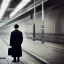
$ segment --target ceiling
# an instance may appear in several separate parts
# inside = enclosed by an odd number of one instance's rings
[[[7,19],[5,18],[8,17],[13,10],[14,12],[15,7],[23,0],[11,0],[11,1],[4,14],[2,18],[3,20]],[[63,1],[64,0],[57,0],[59,1],[55,0],[48,0],[44,5],[45,8],[47,8],[54,5],[58,2],[59,3]],[[0,8],[1,6],[3,0],[0,0]],[[35,1],[33,0],[32,0],[30,1]],[[36,0],[36,1],[37,1],[38,0]]]
[[[11,0],[9,4],[9,5],[5,11],[5,12],[1,20],[5,20],[6,18],[10,16],[10,15],[14,10],[18,4],[22,1],[24,0]],[[1,8],[2,1],[4,0],[0,0],[0,6]],[[33,0],[30,1],[32,2]]]
[[[22,0],[11,0],[11,1],[4,14],[2,18],[3,20],[10,15],[10,14],[15,8]]]

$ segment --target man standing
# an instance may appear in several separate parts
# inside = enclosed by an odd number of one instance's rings
[[[17,58],[17,62],[19,62],[19,57],[23,56],[22,55],[22,50],[21,45],[23,41],[23,37],[22,32],[18,30],[19,26],[20,25],[16,24],[14,26],[15,30],[11,32],[10,41],[10,46],[12,46],[12,56],[14,60],[11,62],[16,62],[16,56]]]

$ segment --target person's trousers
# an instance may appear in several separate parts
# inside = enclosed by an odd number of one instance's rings
[[[12,57],[14,58],[14,61],[16,61],[16,57]],[[17,57],[17,61],[19,62],[19,57]]]

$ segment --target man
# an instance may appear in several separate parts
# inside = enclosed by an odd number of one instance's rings
[[[22,32],[18,30],[19,26],[20,25],[16,24],[14,26],[15,30],[11,32],[10,41],[10,46],[12,46],[12,56],[14,60],[11,62],[16,62],[16,56],[17,58],[17,62],[19,62],[19,57],[23,56],[22,55],[22,50],[21,45],[23,41],[23,37]]]

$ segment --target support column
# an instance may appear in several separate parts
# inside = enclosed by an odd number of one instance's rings
[[[33,28],[33,41],[35,41],[35,27],[36,15],[35,3],[35,0],[34,1],[34,17]]]
[[[41,29],[42,33],[42,41],[40,42],[44,43],[44,9],[43,0],[42,1],[42,25]]]

